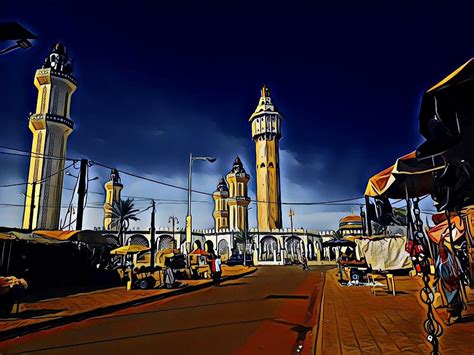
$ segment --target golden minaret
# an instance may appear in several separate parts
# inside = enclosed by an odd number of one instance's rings
[[[216,190],[213,194],[213,197],[215,205],[213,216],[215,221],[215,227],[217,231],[229,228],[228,217],[228,202],[227,200],[229,196],[229,190],[225,181],[222,177],[218,184]]]
[[[229,229],[235,231],[244,231],[248,225],[248,210],[247,208],[250,202],[250,198],[248,196],[248,184],[250,177],[246,172],[239,157],[236,157],[231,171],[226,175],[227,182],[229,186],[229,196],[227,200],[229,211]]]
[[[113,221],[112,210],[114,204],[119,202],[121,198],[121,192],[123,187],[119,173],[116,169],[112,169],[111,172],[109,181],[104,185],[106,192],[106,200],[104,206],[104,230],[118,230],[119,226],[116,224],[112,226],[111,225]]]
[[[45,229],[54,230],[59,228],[59,224],[61,208],[61,200],[65,160],[67,140],[73,129],[74,124],[70,117],[70,111],[71,97],[77,86],[76,80],[72,75],[72,64],[66,52],[66,48],[58,42],[54,47],[41,68],[36,71],[34,83],[38,91],[36,112],[29,117],[29,128],[33,134],[32,150],[23,220],[23,229]]]
[[[272,103],[269,89],[265,86],[262,87],[259,103],[255,111],[251,116],[249,120],[252,128],[252,136],[256,146],[257,201],[258,207],[258,226],[260,231],[269,231],[273,229],[280,229],[282,225],[280,178],[279,141],[281,138],[281,122],[282,116]]]

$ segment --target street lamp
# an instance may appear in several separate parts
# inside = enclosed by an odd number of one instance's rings
[[[169,217],[168,223],[172,223],[172,227],[173,239],[174,243],[176,241],[175,236],[175,225],[178,224],[179,224],[178,218],[174,215]],[[173,244],[173,248],[174,250],[174,246]],[[181,240],[180,243],[181,245]]]
[[[19,48],[23,49],[27,49],[33,46],[29,39],[37,39],[37,36],[36,36],[18,23],[0,23],[0,41],[16,41],[16,44],[8,47],[4,49],[0,50],[0,55],[8,53]]]
[[[188,254],[191,252],[192,230],[191,204],[192,184],[192,165],[195,160],[203,160],[212,163],[218,159],[211,157],[194,157],[190,152],[189,162],[188,185],[188,205],[186,221],[186,251]]]

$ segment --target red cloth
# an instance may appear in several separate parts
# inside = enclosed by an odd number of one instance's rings
[[[215,265],[216,260],[214,257],[211,261],[211,270],[214,274],[216,271],[216,263]]]

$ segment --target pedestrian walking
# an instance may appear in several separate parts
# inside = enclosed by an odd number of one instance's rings
[[[303,269],[304,271],[308,271],[309,270],[307,258],[305,255],[304,251],[302,254],[302,261]]]

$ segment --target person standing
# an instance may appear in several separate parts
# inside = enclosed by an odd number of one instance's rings
[[[212,266],[213,272],[213,276],[214,286],[219,286],[220,284],[222,272],[220,255],[215,255],[213,259],[212,258],[213,268]]]
[[[304,251],[302,254],[302,259],[303,269],[304,271],[308,271],[309,270],[307,258],[305,255]]]

